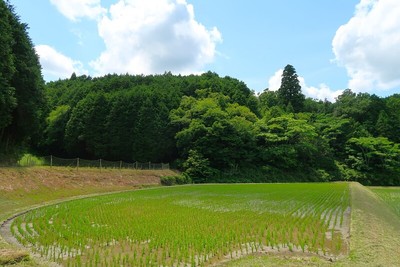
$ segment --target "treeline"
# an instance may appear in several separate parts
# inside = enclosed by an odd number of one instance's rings
[[[46,119],[48,125],[44,130],[44,138],[38,147],[44,153],[57,155],[62,157],[101,158],[111,160],[138,161],[143,162],[173,162],[179,158],[179,152],[176,145],[175,136],[178,130],[170,118],[171,111],[179,107],[183,96],[196,96],[196,92],[200,89],[207,88],[213,91],[232,96],[235,102],[252,107],[253,112],[257,112],[257,100],[244,83],[228,77],[222,78],[213,73],[207,73],[200,76],[173,76],[170,72],[164,75],[148,76],[110,75],[100,78],[92,78],[85,76],[76,77],[74,74],[71,79],[48,83],[46,87],[46,94],[49,101],[49,115]]]
[[[399,146],[400,114],[400,94],[384,98],[364,93],[355,94],[350,90],[345,90],[334,103],[307,98],[302,94],[295,69],[288,64],[282,78],[282,88],[276,92],[267,90],[257,96],[242,82],[230,77],[222,77],[210,72],[201,75],[175,76],[171,74],[143,76],[121,75],[109,75],[99,78],[83,76],[48,83],[45,88],[49,111],[43,136],[36,150],[44,154],[51,154],[63,157],[100,158],[111,160],[169,162],[173,164],[196,182],[260,182],[354,180],[367,184],[400,184],[400,150]]]
[[[72,75],[69,79],[61,80],[44,84],[38,59],[26,30],[27,26],[21,22],[9,4],[0,0],[0,115],[0,165],[15,162],[22,153],[29,152],[41,155],[53,155],[64,158],[77,157],[81,158],[148,162],[167,162],[197,182],[274,182],[351,180],[374,185],[400,185],[400,94],[384,98],[366,93],[357,94],[348,89],[343,92],[334,103],[306,98],[302,93],[295,68],[289,64],[284,69],[281,88],[275,92],[267,89],[259,95],[255,95],[242,81],[229,77],[219,77],[216,73],[208,72],[201,75],[178,76],[167,73],[160,75],[108,75],[98,78]]]

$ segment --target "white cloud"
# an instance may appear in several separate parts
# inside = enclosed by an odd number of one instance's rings
[[[307,85],[304,78],[303,77],[299,77],[299,81],[302,88],[303,93],[308,97],[310,97],[314,99],[323,100],[327,99],[328,101],[335,102],[337,97],[344,91],[342,90],[334,90],[330,89],[327,85],[322,83],[318,87],[310,86]]]
[[[107,12],[101,5],[100,0],[49,0],[64,16],[73,21],[77,21],[81,18],[98,19]]]
[[[341,26],[337,31],[332,43],[334,53],[339,64],[345,67],[350,78],[348,87],[357,92],[362,91],[370,91],[374,89],[387,90],[400,86],[400,6],[398,0],[361,0],[357,7],[354,15],[347,24]]]
[[[60,78],[69,78],[74,71],[78,75],[87,74],[88,72],[83,68],[83,64],[79,61],[75,61],[72,59],[60,53],[50,46],[46,45],[39,45],[35,47],[36,51],[39,56],[40,62],[43,70],[43,74],[51,80],[54,80]]]
[[[140,74],[163,73],[167,71],[184,74],[201,72],[206,64],[212,62],[216,54],[216,44],[222,41],[221,35],[217,28],[209,30],[195,20],[193,7],[184,0],[121,0],[109,8],[109,16],[104,16],[99,22],[99,35],[105,41],[106,49],[98,59],[89,63],[99,75],[110,73],[123,73]]]
[[[281,84],[282,75],[283,73],[283,69],[279,69],[279,70],[275,72],[275,73],[269,80],[268,85],[268,89],[271,91],[276,91],[280,88]]]
[[[337,97],[341,94],[343,90],[339,90],[335,91],[330,89],[327,85],[323,84],[319,85],[319,87],[308,86],[305,81],[304,77],[299,76],[298,78],[303,94],[314,99],[324,100],[326,99],[332,102],[334,102]],[[280,88],[283,71],[283,69],[279,69],[269,80],[269,90],[274,91],[278,90]]]

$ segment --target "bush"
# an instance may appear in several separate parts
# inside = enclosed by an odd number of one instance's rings
[[[195,183],[203,183],[212,182],[213,177],[219,172],[211,167],[210,166],[209,159],[206,158],[200,153],[195,150],[190,150],[188,159],[184,162],[183,166],[185,170],[184,174],[186,177],[190,177]]]
[[[34,156],[30,154],[24,154],[20,160],[18,161],[18,165],[22,167],[40,166],[43,166],[44,164],[44,160],[41,158]]]
[[[165,186],[180,185],[192,183],[191,178],[185,175],[176,175],[174,176],[165,176],[161,177],[161,184]]]

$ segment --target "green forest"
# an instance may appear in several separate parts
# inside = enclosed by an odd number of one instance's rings
[[[195,182],[201,183],[218,182],[234,182],[357,181],[369,185],[400,185],[400,94],[384,97],[363,93],[355,93],[350,89],[344,90],[334,103],[308,98],[302,93],[295,67],[288,64],[284,69],[281,88],[276,91],[264,90],[260,95],[249,89],[245,83],[232,77],[220,77],[217,73],[207,72],[200,75],[174,75],[169,72],[159,75],[123,75],[111,74],[101,77],[79,76],[72,74],[70,78],[46,83],[42,78],[40,62],[27,32],[27,25],[22,23],[10,4],[0,0],[0,142],[0,165],[14,164],[24,152],[38,155],[52,155],[64,158],[78,157],[86,159],[97,159],[169,163]]]

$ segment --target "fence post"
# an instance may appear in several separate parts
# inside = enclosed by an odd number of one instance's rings
[[[100,171],[102,168],[102,159],[99,159],[100,165]]]
[[[151,170],[151,162],[149,160],[149,170]]]
[[[50,156],[50,166],[52,169],[53,162],[53,158],[51,154]]]
[[[77,169],[79,169],[79,158],[77,158]]]
[[[121,171],[122,167],[122,160],[120,160],[120,167],[119,167]]]
[[[137,171],[138,167],[138,162],[136,160],[135,165],[136,163],[136,168],[135,168]]]

